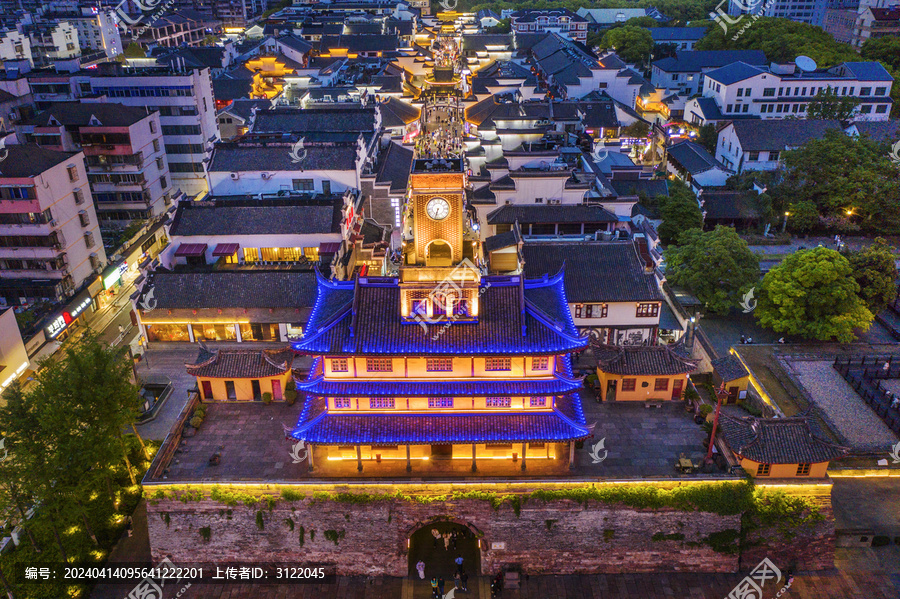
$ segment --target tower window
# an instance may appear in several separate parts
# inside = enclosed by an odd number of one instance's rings
[[[452,358],[426,358],[426,370],[429,372],[451,372],[453,369],[453,365]]]
[[[351,398],[334,398],[333,403],[334,401],[334,409],[349,409],[351,406]]]
[[[541,357],[532,357],[532,370],[547,370],[549,366],[549,358],[545,356]]]
[[[530,407],[542,407],[546,406],[546,397],[540,396],[542,397],[530,397],[529,402]]]
[[[370,409],[393,409],[395,406],[395,398],[370,398]]]
[[[392,358],[366,358],[366,370],[369,372],[392,372]]]
[[[511,358],[505,357],[489,357],[485,359],[485,371],[511,371]]]
[[[453,398],[445,397],[428,397],[428,408],[453,408]]]
[[[771,464],[764,464],[762,463],[758,465],[757,476],[769,476],[770,472]]]
[[[511,397],[487,397],[486,400],[486,407],[491,408],[507,408],[511,407]]]
[[[348,372],[348,360],[345,358],[336,358],[331,360],[331,368],[332,372]]]

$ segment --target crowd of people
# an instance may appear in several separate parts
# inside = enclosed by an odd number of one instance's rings
[[[471,533],[464,529],[459,530],[455,529],[441,533],[436,527],[430,531],[434,538],[434,547],[439,549],[442,545],[445,551],[457,550],[457,543]],[[455,590],[464,592],[468,592],[468,573],[464,566],[464,559],[458,551],[453,561],[457,569],[452,578]],[[432,590],[432,597],[436,599],[443,599],[446,582],[443,576],[432,576],[430,582]],[[420,580],[425,580],[426,576],[425,570],[426,566],[424,561],[420,560],[415,566]]]
[[[454,106],[435,106],[426,104],[424,109],[423,120],[424,125],[422,131],[416,140],[415,148],[417,157],[426,159],[453,157],[457,156],[463,152],[462,127],[459,117],[459,112]]]

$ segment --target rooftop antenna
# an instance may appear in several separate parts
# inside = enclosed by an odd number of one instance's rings
[[[812,72],[816,70],[817,66],[816,62],[811,58],[804,55],[796,57],[795,62],[796,66],[802,71],[807,72]]]

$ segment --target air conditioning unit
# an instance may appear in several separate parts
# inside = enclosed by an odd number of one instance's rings
[[[234,172],[230,174],[231,179],[234,180],[238,180],[240,177],[239,173],[234,173]]]
[[[50,219],[47,224],[51,227],[56,227],[57,225],[57,223],[55,219]]]

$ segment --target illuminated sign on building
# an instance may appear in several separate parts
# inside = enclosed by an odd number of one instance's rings
[[[46,337],[51,340],[57,337],[63,331],[82,313],[92,304],[92,298],[87,291],[84,295],[78,296],[68,310],[63,312],[53,319],[45,328]]]

